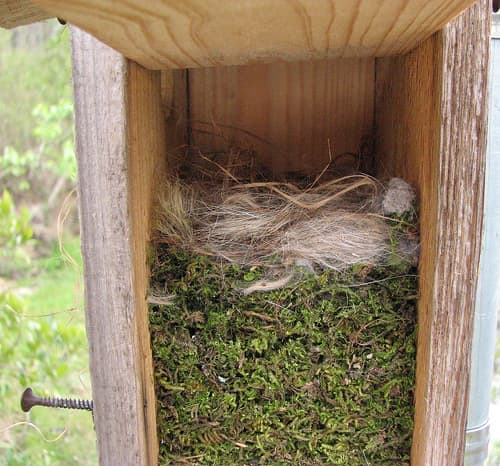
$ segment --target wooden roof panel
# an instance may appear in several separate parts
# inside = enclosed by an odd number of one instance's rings
[[[33,4],[31,0],[0,0],[0,27],[8,29],[36,22],[42,20],[50,18],[52,15],[46,12],[39,7]]]
[[[147,68],[184,68],[206,66],[243,64],[284,60],[300,60],[346,56],[381,56],[406,53],[475,1],[468,0],[225,0],[31,0],[43,9],[76,25]]]

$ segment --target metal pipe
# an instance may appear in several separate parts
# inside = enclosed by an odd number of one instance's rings
[[[492,384],[498,309],[500,304],[500,39],[491,39],[490,96],[490,113],[486,170],[484,214],[482,245],[474,327],[468,419],[466,437],[465,466],[483,466],[487,460],[489,439],[489,411]]]

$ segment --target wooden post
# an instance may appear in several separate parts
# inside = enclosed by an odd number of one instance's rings
[[[377,67],[376,133],[379,173],[402,176],[419,187],[420,203],[421,239],[419,323],[417,364],[416,411],[411,464],[417,466],[463,465],[474,310],[481,238],[484,175],[486,147],[487,95],[490,1],[482,0],[412,52],[402,57],[378,59]]]
[[[84,274],[86,320],[94,404],[94,416],[98,445],[100,465],[156,465],[157,449],[154,388],[147,314],[146,296],[149,277],[146,250],[150,229],[151,208],[158,178],[165,171],[165,130],[161,102],[160,72],[147,71],[80,30],[72,28],[73,65],[76,117],[76,144],[79,179],[79,194]]]

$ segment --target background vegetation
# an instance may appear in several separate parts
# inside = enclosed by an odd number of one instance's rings
[[[87,346],[82,308],[81,262],[76,213],[69,215],[64,238],[58,238],[58,217],[64,201],[74,188],[76,171],[73,144],[73,115],[69,41],[69,33],[55,22],[49,22],[9,31],[0,30],[0,166],[0,451],[0,465],[96,465],[95,437],[91,413],[35,408],[28,414],[22,413],[19,402],[23,389],[29,385],[40,396],[90,397]]]

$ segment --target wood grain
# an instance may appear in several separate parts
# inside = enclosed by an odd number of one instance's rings
[[[276,174],[290,172],[317,173],[329,163],[329,151],[333,156],[346,152],[357,153],[363,138],[372,134],[374,87],[374,60],[370,58],[358,59],[351,58],[320,61],[234,67],[220,67],[189,70],[189,89],[190,143],[199,147],[204,151],[222,150],[234,143],[255,149],[262,164]]]
[[[132,229],[132,254],[134,266],[134,287],[136,303],[135,314],[137,321],[136,345],[139,371],[136,375],[142,390],[141,397],[145,403],[145,421],[146,449],[143,453],[148,456],[148,465],[157,464],[158,448],[156,421],[156,401],[149,327],[148,310],[146,299],[149,287],[150,272],[148,254],[154,218],[153,208],[156,202],[158,190],[165,175],[167,162],[165,116],[159,98],[161,91],[160,73],[150,71],[127,59],[127,130],[129,198],[129,205]]]
[[[53,16],[38,6],[33,4],[32,0],[0,0],[0,27],[8,29],[32,23],[50,18]]]
[[[79,178],[79,191],[84,272],[86,321],[89,344],[95,423],[101,465],[153,465],[157,464],[156,413],[146,299],[149,277],[146,250],[151,228],[151,210],[159,179],[165,170],[165,130],[160,95],[160,73],[149,71],[132,62],[80,30],[72,27],[73,66],[76,116],[76,142]]]
[[[422,466],[463,465],[474,310],[481,238],[482,208],[486,144],[487,84],[490,2],[483,0],[406,57],[377,60],[376,138],[378,142],[379,172],[383,174],[403,176],[418,186],[420,199],[421,238],[419,324],[415,404],[416,410],[411,465]]]
[[[80,27],[130,58],[148,68],[184,68],[332,58],[339,57],[369,57],[405,53],[413,48],[474,2],[474,0],[401,0],[394,1],[372,0],[263,0],[241,1],[215,0],[34,0],[38,5]]]

